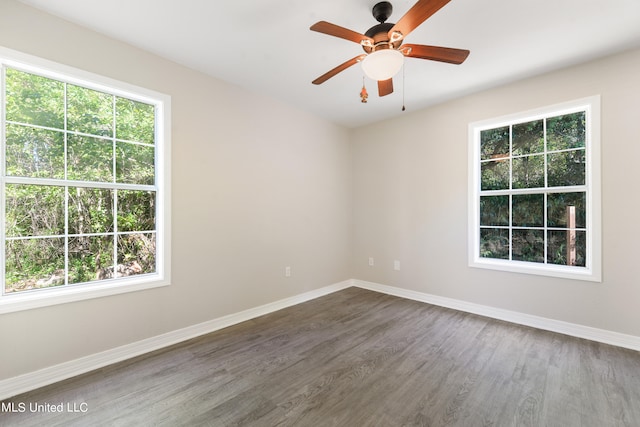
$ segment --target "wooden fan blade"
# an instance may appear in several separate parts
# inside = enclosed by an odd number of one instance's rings
[[[359,44],[364,40],[368,40],[373,44],[373,39],[364,35],[348,29],[325,21],[320,21],[310,27],[310,30],[333,36],[347,40],[352,41]]]
[[[390,94],[393,93],[393,79],[391,78],[387,80],[382,80],[378,81],[378,86],[379,96],[382,97]]]
[[[460,64],[466,60],[470,52],[469,50],[451,48],[435,46],[408,44],[404,44],[400,49],[406,56],[416,58],[431,60],[456,64]]]
[[[402,37],[406,37],[411,32],[450,1],[451,0],[419,0],[391,29],[388,33],[389,38],[392,39],[393,33],[397,32],[401,33]]]
[[[365,54],[359,55],[343,63],[314,80],[312,83],[318,85],[323,83],[340,72],[343,71],[353,65],[362,60],[366,56]]]

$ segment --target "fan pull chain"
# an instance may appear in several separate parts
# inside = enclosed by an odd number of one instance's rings
[[[360,93],[361,101],[363,103],[367,103],[368,95],[368,93],[365,86],[365,79],[363,75],[363,84],[362,89]]]
[[[406,110],[405,105],[405,84],[406,76],[405,71],[406,63],[402,66],[403,74],[402,89],[403,103],[401,111],[403,111],[404,112]]]

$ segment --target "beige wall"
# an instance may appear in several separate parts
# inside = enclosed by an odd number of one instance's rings
[[[0,45],[169,94],[173,101],[172,168],[173,286],[26,311],[0,315],[0,379],[7,378],[299,294],[350,278],[351,162],[348,131],[296,109],[195,72],[36,11],[17,2],[2,0],[0,7]],[[292,267],[292,277],[284,278],[284,266]]]
[[[640,280],[635,269],[638,265],[640,234],[638,226],[640,171],[640,138],[638,133],[640,88],[640,51],[633,51],[472,95],[428,109],[408,114],[402,118],[359,129],[353,134],[354,182],[354,271],[356,278],[417,291],[632,335],[640,336]],[[602,121],[603,283],[596,283],[469,268],[467,258],[467,235],[468,123],[545,106],[597,94],[601,95]],[[401,260],[401,271],[393,271],[393,262]],[[375,257],[375,267],[368,267],[368,257]]]

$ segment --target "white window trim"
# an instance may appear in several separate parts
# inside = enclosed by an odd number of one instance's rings
[[[65,81],[93,89],[155,105],[157,110],[156,125],[156,184],[157,188],[156,237],[156,273],[101,281],[96,283],[63,286],[26,291],[4,295],[0,291],[0,314],[119,294],[170,285],[171,281],[171,144],[171,99],[168,95],[26,54],[0,46],[0,62],[7,66]],[[0,250],[1,271],[4,275],[4,246]],[[0,102],[0,115],[4,118],[4,102]],[[0,221],[0,235],[4,236],[4,221]],[[0,167],[4,161],[4,152],[0,149]],[[0,209],[4,212],[4,199],[0,204]],[[4,142],[4,125],[0,136]],[[6,91],[1,87],[3,96]]]
[[[602,270],[601,203],[601,150],[600,95],[589,97],[528,111],[476,122],[469,123],[468,148],[468,165],[469,169],[468,184],[468,265],[472,267],[521,273],[600,282],[602,281]],[[586,267],[563,266],[520,261],[483,258],[479,256],[480,236],[480,147],[479,138],[482,130],[535,120],[554,115],[560,115],[581,110],[585,110],[587,123],[586,136],[586,156],[587,238]]]

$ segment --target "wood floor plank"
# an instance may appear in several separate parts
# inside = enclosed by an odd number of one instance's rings
[[[87,413],[51,412],[0,413],[0,426],[132,426],[368,426],[559,426],[640,426],[640,353],[355,288],[350,288],[139,357],[9,399],[14,405],[40,403],[86,404]]]

